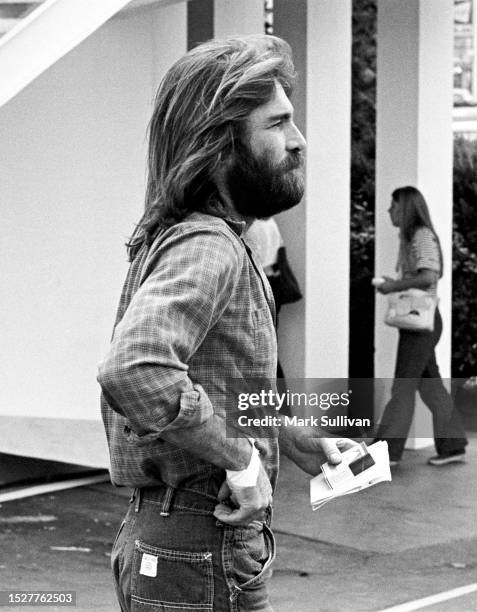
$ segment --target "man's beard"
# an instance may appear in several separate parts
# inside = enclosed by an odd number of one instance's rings
[[[227,186],[234,206],[238,213],[245,217],[266,218],[296,206],[301,200],[304,194],[303,155],[298,152],[289,153],[286,159],[278,164],[274,164],[267,153],[257,159],[243,143],[237,142],[235,149],[233,162],[227,173]]]

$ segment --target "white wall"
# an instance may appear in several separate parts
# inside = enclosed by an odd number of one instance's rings
[[[99,419],[99,388],[95,380],[97,364],[107,349],[117,303],[127,266],[124,244],[143,208],[146,147],[146,129],[157,81],[173,59],[185,52],[186,42],[185,2],[154,11],[142,9],[111,20],[79,46],[58,62],[0,110],[0,200],[2,227],[0,254],[2,265],[2,298],[0,304],[0,388],[0,415],[92,419]]]
[[[318,2],[308,1],[307,119],[306,132],[308,144],[307,166],[306,213],[306,285],[305,320],[305,376],[311,378],[348,378],[349,323],[349,265],[351,119],[351,86],[352,4],[350,0],[322,0]]]

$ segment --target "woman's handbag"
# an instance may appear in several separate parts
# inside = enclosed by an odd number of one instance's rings
[[[277,260],[273,267],[274,275],[268,277],[277,306],[296,302],[302,298],[302,294],[296,278],[289,264],[286,253],[286,248],[282,246],[278,249],[277,256]]]
[[[410,289],[389,294],[388,299],[388,308],[385,318],[385,323],[390,326],[396,327],[401,329],[417,331],[433,331],[434,327],[434,317],[437,304],[437,298],[424,291],[417,289]]]

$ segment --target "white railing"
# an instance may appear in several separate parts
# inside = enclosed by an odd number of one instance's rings
[[[38,6],[45,0],[27,0],[23,2],[19,2],[18,0],[0,0],[0,37],[12,30],[22,23],[23,19],[27,17],[30,13],[38,8]]]

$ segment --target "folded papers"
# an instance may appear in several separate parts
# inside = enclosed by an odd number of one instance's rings
[[[388,445],[386,441],[379,441],[367,447],[364,442],[347,450],[342,453],[342,462],[336,466],[325,463],[321,466],[323,472],[310,480],[310,497],[312,509],[316,510],[332,499],[360,491],[380,482],[392,480],[389,463]]]

